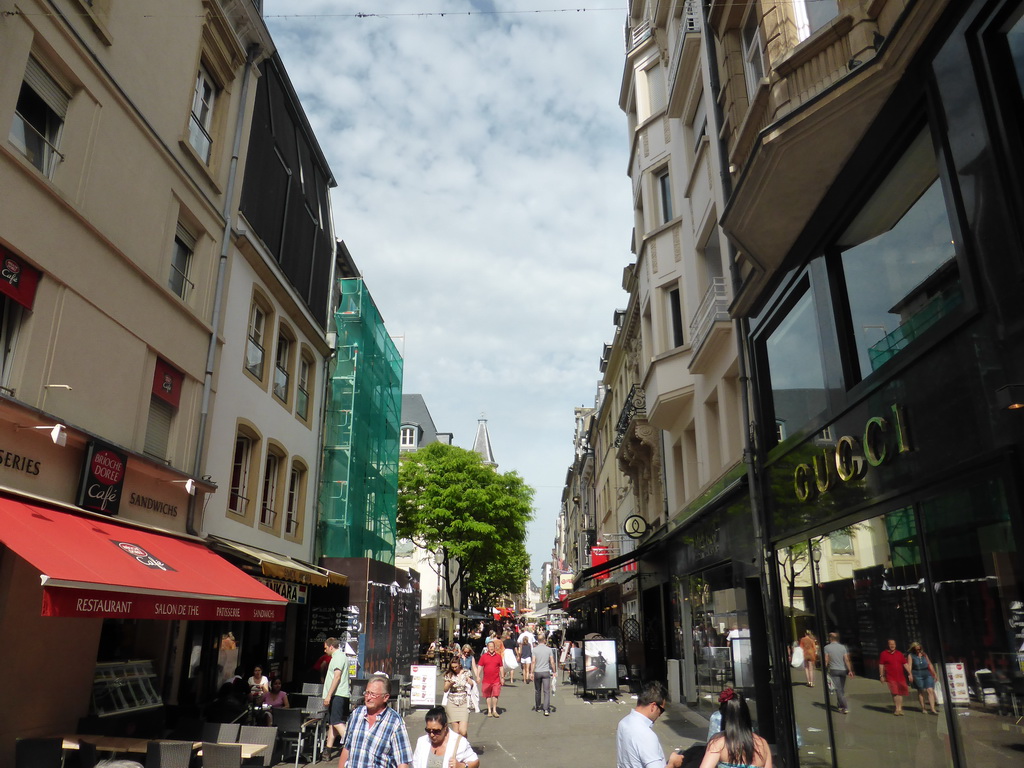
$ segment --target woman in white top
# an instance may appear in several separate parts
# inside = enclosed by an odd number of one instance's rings
[[[425,734],[417,740],[412,760],[412,768],[479,768],[479,757],[465,738],[449,728],[444,707],[433,707],[425,713]]]

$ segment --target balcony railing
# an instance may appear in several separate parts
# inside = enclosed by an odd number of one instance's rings
[[[273,388],[274,394],[282,401],[287,402],[288,396],[290,375],[288,371],[279,366],[275,366]]]
[[[263,374],[263,365],[265,352],[262,346],[251,337],[249,337],[246,353],[246,368],[257,378],[262,380]]]
[[[627,17],[627,23],[625,31],[626,37],[625,43],[627,52],[632,50],[653,35],[650,21],[646,19],[631,27],[629,25],[629,20]]]
[[[725,277],[716,277],[712,279],[690,326],[690,332],[691,346],[695,349],[699,349],[711,331],[715,323],[729,321]]]
[[[631,421],[637,414],[646,415],[646,393],[642,388],[634,384],[631,388],[628,396],[621,412],[616,426],[615,441],[616,446],[620,445],[623,439]]]

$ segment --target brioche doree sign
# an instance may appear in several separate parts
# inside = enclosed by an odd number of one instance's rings
[[[92,441],[88,446],[85,457],[77,504],[84,509],[113,516],[118,515],[128,457],[114,447],[99,441]]]

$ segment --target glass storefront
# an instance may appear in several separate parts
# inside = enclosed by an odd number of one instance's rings
[[[873,516],[838,526],[817,536],[790,544],[777,552],[783,610],[791,646],[810,633],[820,641],[813,670],[802,663],[788,667],[801,766],[854,766],[884,759],[899,765],[1001,767],[1018,761],[1024,710],[1024,603],[1021,592],[1022,567],[1016,544],[1021,534],[1012,527],[1007,487],[999,475],[968,476]],[[912,666],[910,647],[918,643],[935,673],[934,692],[938,715],[931,714],[930,676],[925,661],[919,661],[920,672],[904,671],[895,695],[881,678],[879,662],[896,658],[886,649],[891,639]],[[840,681],[826,673],[826,655],[832,633],[847,652],[855,675]],[[845,693],[847,713],[842,713],[836,683]]]

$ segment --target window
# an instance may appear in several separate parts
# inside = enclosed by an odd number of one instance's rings
[[[245,516],[248,502],[248,482],[249,468],[251,459],[253,442],[250,438],[244,435],[237,435],[232,464],[232,472],[229,494],[228,511]]]
[[[201,66],[198,72],[195,86],[189,124],[189,142],[205,163],[209,163],[212,144],[211,133],[214,107],[217,94],[217,89],[212,79],[205,68]]]
[[[696,108],[690,127],[692,142],[692,150],[695,155],[699,151],[701,143],[707,134],[707,112],[703,92],[698,99]]]
[[[774,331],[770,335],[765,345],[771,388],[771,394],[778,434],[792,434],[826,407],[825,379],[814,303],[810,292],[805,292]]]
[[[175,237],[168,284],[171,291],[184,300],[186,300],[194,284],[189,277],[191,269],[192,259],[195,248],[195,237],[179,223]]]
[[[281,460],[277,454],[268,451],[264,470],[262,499],[260,515],[260,524],[272,528],[276,522],[278,502],[277,498]]]
[[[296,413],[302,420],[307,420],[309,416],[309,394],[312,384],[312,376],[313,362],[304,354],[300,357],[298,373],[298,380],[296,402]]]
[[[23,313],[21,305],[5,295],[0,294],[0,389],[9,395],[14,393],[8,387],[16,345],[22,322]]]
[[[69,96],[34,58],[30,56],[23,79],[9,136],[10,140],[27,159],[46,177],[51,177],[56,163],[63,160],[63,156],[58,150],[63,125],[70,100]]]
[[[963,301],[952,231],[929,132],[922,131],[898,161],[838,241],[861,377],[872,373],[905,349],[911,342]]]
[[[684,339],[680,291],[677,287],[668,291],[668,304],[672,345],[673,348],[679,347],[684,344]]]
[[[297,536],[301,531],[302,513],[305,495],[305,485],[306,473],[304,468],[297,463],[292,466],[290,474],[286,507],[285,535]]]
[[[854,546],[852,534],[849,530],[839,530],[830,533],[829,537],[832,554],[839,555],[854,555]]]
[[[823,27],[838,15],[838,0],[794,0],[793,7],[798,40],[803,41]]]
[[[248,340],[245,365],[247,370],[258,379],[263,380],[265,351],[263,346],[266,320],[266,313],[262,307],[254,301],[251,306],[248,330]]]
[[[175,410],[171,404],[156,396],[151,396],[151,401],[144,446],[144,453],[160,460],[166,460],[168,456],[169,439]]]
[[[284,402],[288,401],[290,377],[290,354],[291,344],[289,339],[283,334],[279,334],[277,345],[273,389],[274,395]]]
[[[673,217],[673,210],[670,174],[667,169],[658,175],[658,187],[661,209],[662,224],[668,223]]]
[[[401,428],[400,439],[400,448],[416,448],[416,428],[411,426],[404,426]]]
[[[742,43],[744,59],[744,68],[747,85],[748,97],[752,102],[765,72],[765,59],[764,46],[759,25],[759,19],[756,13],[752,12],[748,15],[742,31]]]

